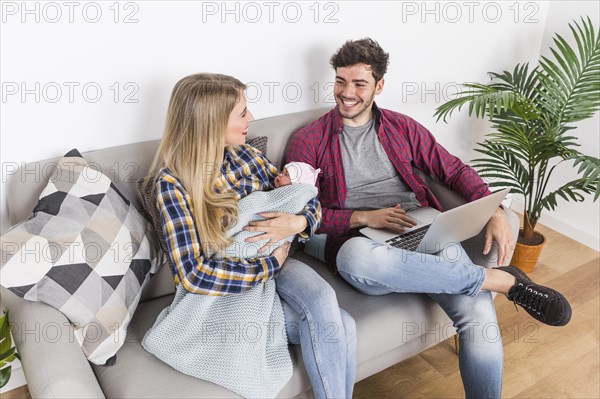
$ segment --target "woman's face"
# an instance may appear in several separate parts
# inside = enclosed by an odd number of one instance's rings
[[[225,134],[225,145],[227,146],[240,145],[245,144],[249,123],[254,119],[252,113],[247,108],[247,104],[244,92],[241,90],[239,99],[229,116],[229,118]]]

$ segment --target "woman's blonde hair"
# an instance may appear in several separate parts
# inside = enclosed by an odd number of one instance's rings
[[[194,219],[201,242],[203,252],[208,256],[226,247],[231,241],[227,236],[227,230],[234,224],[238,214],[237,200],[233,193],[216,193],[215,188],[215,181],[219,177],[224,155],[225,141],[225,132],[230,114],[242,95],[245,85],[231,76],[216,74],[201,73],[188,76],[182,79],[175,85],[169,103],[166,124],[162,140],[148,173],[145,183],[147,192],[150,183],[154,187],[160,169],[166,167],[179,179],[190,196]]]

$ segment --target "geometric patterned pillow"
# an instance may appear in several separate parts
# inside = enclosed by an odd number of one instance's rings
[[[138,193],[139,193],[142,205],[147,217],[152,223],[155,234],[155,241],[159,243],[160,248],[163,252],[162,254],[167,255],[168,247],[162,229],[162,224],[159,211],[156,205],[156,201],[154,195],[155,184],[145,184],[146,178],[139,178],[136,182]],[[165,258],[170,260],[169,256],[165,256]]]
[[[127,327],[139,302],[141,291],[152,275],[156,273],[162,264],[155,248],[152,227],[104,174],[88,165],[77,150],[72,150],[58,162],[56,171],[44,190],[29,219],[15,226],[1,237],[1,284],[22,298],[46,303],[61,311],[73,323],[74,334],[88,360],[99,365],[114,363],[114,356],[125,340]]]

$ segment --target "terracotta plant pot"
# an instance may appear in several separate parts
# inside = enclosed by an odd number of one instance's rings
[[[517,267],[525,272],[532,272],[537,264],[543,247],[546,243],[546,239],[544,235],[534,230],[534,238],[537,234],[541,239],[541,243],[533,245],[522,243],[517,241],[515,250],[512,258],[510,264]]]

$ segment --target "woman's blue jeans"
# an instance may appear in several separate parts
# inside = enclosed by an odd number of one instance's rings
[[[503,348],[491,292],[480,290],[486,273],[483,267],[474,265],[460,244],[448,246],[438,254],[427,255],[389,247],[363,237],[357,237],[345,242],[337,256],[338,270],[341,276],[359,291],[371,295],[383,295],[393,293],[426,293],[440,305],[452,320],[459,335],[459,364],[464,387],[467,398],[500,398],[502,387],[503,357]],[[324,248],[317,240],[305,251],[317,256],[315,248]]]
[[[351,398],[356,374],[356,328],[354,320],[348,313],[339,308],[335,292],[332,287],[307,265],[293,258],[288,258],[276,280],[277,291],[282,301],[285,318],[288,341],[293,344],[300,344],[304,363],[316,398]]]

